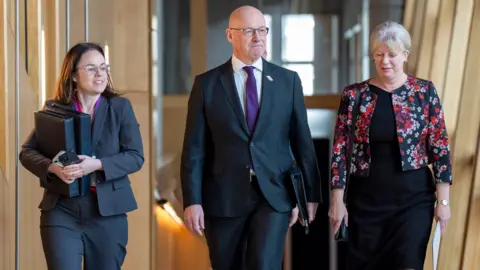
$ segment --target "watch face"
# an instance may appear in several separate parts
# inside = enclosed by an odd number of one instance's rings
[[[441,200],[441,204],[447,206],[445,205],[449,205],[448,204],[447,200]]]

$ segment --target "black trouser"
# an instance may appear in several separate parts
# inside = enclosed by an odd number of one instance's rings
[[[285,212],[277,212],[266,201],[260,191],[255,177],[253,177],[252,186],[252,191],[245,199],[249,201],[250,209],[249,214],[241,217],[231,218],[205,218],[205,232],[209,249],[210,259],[213,270],[235,270],[239,269],[256,270],[281,270],[284,251],[284,247],[286,235],[291,214],[291,211]]]
[[[128,239],[128,228],[127,217],[125,214],[107,217],[100,216],[97,203],[96,194],[94,193],[88,196],[76,197],[69,199],[61,196],[53,209],[49,211],[42,211],[41,215],[40,228],[44,252],[49,270],[80,270],[82,263],[82,257],[84,257],[84,269],[89,270],[112,270],[121,269],[126,253],[126,247]]]

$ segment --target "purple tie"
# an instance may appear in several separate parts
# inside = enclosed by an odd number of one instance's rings
[[[257,116],[258,108],[258,97],[256,80],[254,74],[254,66],[244,66],[243,68],[246,72],[248,76],[246,83],[246,116],[247,124],[251,132],[253,132]]]

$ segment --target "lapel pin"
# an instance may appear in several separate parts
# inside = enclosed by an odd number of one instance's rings
[[[273,81],[272,77],[269,75],[266,76],[269,81]]]

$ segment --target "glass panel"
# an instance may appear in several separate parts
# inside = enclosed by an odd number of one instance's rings
[[[270,30],[269,34],[267,36],[267,43],[266,50],[267,54],[266,59],[267,61],[271,61],[272,56],[272,49],[271,45],[272,39],[271,33],[272,25],[272,19],[271,15],[265,14],[264,16],[266,21],[266,25]]]
[[[303,88],[303,93],[306,97],[307,96],[313,95],[314,91],[314,68],[313,64],[285,64],[284,67],[291,70],[296,71],[299,75]]]
[[[314,32],[315,22],[313,14],[302,14],[300,15],[286,15],[282,16],[282,42],[283,46],[282,51],[282,59],[286,62],[300,62],[304,61],[306,62],[313,61],[314,57]]]

